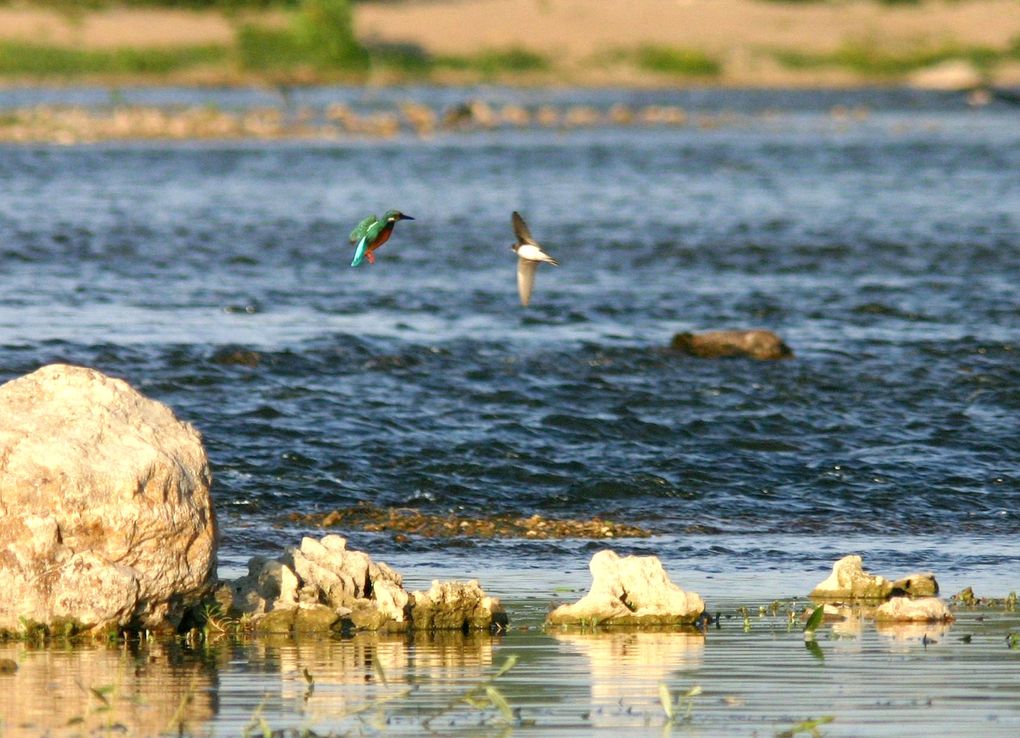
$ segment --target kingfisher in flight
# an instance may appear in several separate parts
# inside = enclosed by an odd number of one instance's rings
[[[397,210],[388,210],[381,220],[372,215],[365,218],[354,228],[349,237],[350,244],[356,244],[355,256],[350,266],[357,268],[365,258],[372,265],[375,261],[374,251],[383,245],[390,237],[397,221],[404,220],[415,220],[410,216],[406,215]]]
[[[517,276],[518,291],[522,305],[526,307],[529,303],[538,264],[543,261],[557,267],[559,262],[549,256],[532,236],[528,227],[519,213],[515,210],[512,214],[512,224],[517,240],[510,248],[518,255]]]

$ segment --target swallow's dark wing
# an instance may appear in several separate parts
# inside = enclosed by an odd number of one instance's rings
[[[537,245],[521,215],[516,210],[512,214],[512,223],[514,232],[519,242]]]

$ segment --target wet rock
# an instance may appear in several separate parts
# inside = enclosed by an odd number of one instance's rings
[[[4,507],[0,534],[0,629],[17,630],[24,623],[98,630],[125,627],[157,628],[177,624],[189,607],[200,599],[212,584],[215,568],[216,528],[209,490],[211,475],[199,432],[177,419],[167,406],[142,396],[125,382],[83,367],[51,365],[0,386],[0,498]]]
[[[698,594],[686,592],[670,581],[659,559],[653,556],[629,556],[622,558],[612,551],[604,550],[594,555],[589,566],[593,579],[590,591],[576,603],[559,606],[547,617],[550,625],[582,625],[594,623],[600,625],[648,626],[693,623],[704,610],[704,602]]]
[[[434,583],[429,592],[408,594],[403,588],[401,576],[385,564],[375,562],[365,553],[348,549],[344,537],[328,535],[319,540],[305,537],[300,545],[276,560],[257,558],[250,560],[248,574],[240,579],[222,584],[216,594],[217,603],[232,617],[249,616],[257,630],[276,633],[306,630],[322,631],[351,629],[390,632],[417,630],[490,628],[506,620],[498,601],[485,595],[477,583]]]
[[[941,599],[934,597],[913,598],[902,596],[897,596],[884,603],[875,610],[875,620],[886,622],[947,622],[955,619]]]
[[[675,334],[671,343],[671,349],[700,358],[714,358],[747,357],[762,360],[775,360],[793,357],[793,352],[775,333],[765,330],[721,330],[696,334],[687,332]]]
[[[507,624],[507,618],[498,600],[485,594],[476,580],[466,582],[445,582],[433,581],[431,587],[427,592],[415,591],[412,595],[412,625],[415,630],[459,630],[466,632],[473,630],[504,629]]]
[[[834,563],[832,572],[829,577],[815,587],[810,594],[811,598],[824,599],[847,599],[884,600],[894,596],[928,597],[938,594],[938,585],[932,573],[915,573],[894,581],[863,571],[861,556],[855,555],[848,555]]]

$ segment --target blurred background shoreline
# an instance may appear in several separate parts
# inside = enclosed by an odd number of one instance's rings
[[[0,88],[33,85],[188,85],[207,86],[349,84],[376,86],[411,84],[673,88],[677,87],[824,88],[906,85],[929,89],[967,89],[983,85],[1020,86],[1020,4],[1014,0],[641,0],[626,3],[577,0],[408,0],[404,2],[329,0],[92,0],[0,3]]]

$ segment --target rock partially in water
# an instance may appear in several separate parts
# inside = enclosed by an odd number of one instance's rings
[[[142,396],[125,382],[86,368],[58,364],[49,366],[0,386],[0,495],[4,508],[0,531],[0,629],[15,631],[27,624],[98,631],[110,628],[156,628],[177,625],[187,609],[201,598],[213,582],[216,560],[216,527],[210,496],[211,475],[199,432],[177,419],[167,406]]]
[[[223,583],[215,595],[219,603],[231,617],[248,616],[256,629],[270,632],[352,630],[391,632],[448,629],[466,630],[502,627],[507,621],[497,599],[486,596],[477,583],[434,583],[429,592],[408,594],[403,588],[401,576],[385,564],[374,562],[366,553],[348,549],[344,537],[328,535],[319,540],[305,537],[300,545],[276,560],[254,558],[249,563],[249,573],[239,580]]]
[[[885,622],[948,622],[955,619],[945,604],[938,597],[928,597],[914,598],[902,596],[897,596],[884,603],[875,610],[875,620]]]
[[[427,592],[416,591],[411,594],[411,617],[413,630],[460,630],[464,632],[493,628],[504,629],[508,623],[506,614],[501,607],[498,599],[486,595],[475,579],[467,582],[445,582],[433,581],[431,587]]]
[[[773,331],[761,330],[720,330],[695,334],[687,332],[675,334],[671,342],[671,350],[702,358],[717,358],[746,357],[762,360],[775,360],[793,357],[793,351]]]
[[[834,563],[831,575],[816,586],[809,596],[818,599],[883,600],[893,596],[928,597],[938,595],[938,585],[933,573],[915,573],[901,579],[892,581],[880,576],[863,571],[862,558],[858,555],[848,555]]]
[[[699,594],[686,592],[671,581],[658,558],[653,556],[629,556],[621,558],[612,550],[603,550],[594,555],[589,566],[593,579],[590,591],[576,603],[560,606],[550,613],[547,622],[551,625],[647,626],[692,624],[706,608]]]

